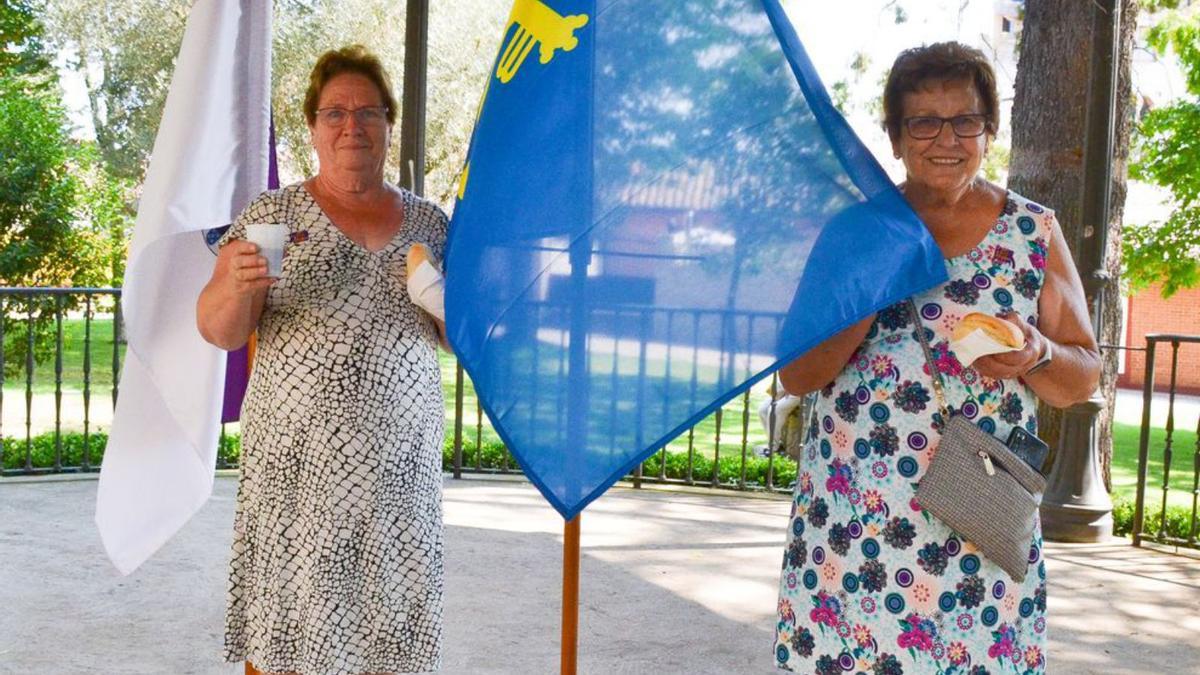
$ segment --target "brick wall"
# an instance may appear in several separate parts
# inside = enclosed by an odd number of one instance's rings
[[[1126,299],[1127,318],[1125,344],[1131,347],[1146,347],[1144,335],[1158,333],[1200,336],[1200,288],[1186,289],[1177,292],[1168,299],[1162,299],[1159,286],[1154,286]],[[1178,353],[1177,392],[1200,395],[1200,344],[1182,343]],[[1123,352],[1126,358],[1124,372],[1118,379],[1118,386],[1142,389],[1145,369],[1145,356],[1143,352]],[[1171,355],[1171,345],[1160,343],[1156,349],[1154,382],[1156,390],[1166,390],[1169,386]]]

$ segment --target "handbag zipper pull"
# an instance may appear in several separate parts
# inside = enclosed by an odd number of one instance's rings
[[[994,466],[990,455],[984,451],[978,451],[978,456],[983,459],[985,470],[988,476],[995,476],[995,471]]]

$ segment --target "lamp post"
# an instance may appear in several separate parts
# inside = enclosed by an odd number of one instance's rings
[[[405,59],[402,89],[400,143],[400,185],[421,197],[424,193],[423,179],[424,175],[426,100],[429,0],[408,0],[405,18]]]
[[[1084,227],[1079,256],[1080,272],[1089,301],[1095,335],[1099,335],[1105,297],[1104,288],[1110,277],[1105,264],[1108,225],[1111,213],[1112,176],[1116,123],[1116,92],[1119,74],[1121,0],[1094,0],[1091,62],[1084,149],[1084,168],[1081,216]],[[1106,540],[1112,533],[1112,503],[1101,476],[1098,449],[1097,416],[1106,403],[1098,391],[1091,398],[1064,411],[1058,451],[1050,474],[1041,509],[1044,538],[1055,541],[1094,542]]]

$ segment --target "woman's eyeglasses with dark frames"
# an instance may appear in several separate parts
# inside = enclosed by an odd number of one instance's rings
[[[947,118],[932,116],[915,116],[906,118],[902,121],[912,139],[923,140],[933,139],[939,136],[945,124],[949,123],[955,135],[960,138],[971,138],[981,136],[987,129],[988,117],[984,114],[966,114]]]
[[[355,118],[356,124],[360,126],[380,126],[386,123],[388,107],[384,106],[366,106],[352,110],[338,107],[321,108],[315,111],[318,120],[323,124],[330,127],[340,127],[345,125],[351,115]]]

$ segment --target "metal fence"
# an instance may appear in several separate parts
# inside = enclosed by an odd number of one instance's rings
[[[119,289],[79,288],[0,288],[0,439],[4,440],[0,476],[98,471],[105,438],[104,431],[116,402],[123,351]],[[628,477],[637,487],[645,483],[689,485],[724,489],[790,491],[797,467],[786,451],[795,452],[806,409],[795,410],[789,448],[775,436],[776,402],[764,393],[747,391],[655,453]],[[453,405],[445,468],[456,477],[473,473],[520,474],[520,467],[489,426],[463,368],[450,358],[443,361],[445,396]],[[237,468],[240,452],[236,430],[223,428],[216,467]],[[766,406],[767,429],[757,420],[760,405]],[[108,410],[97,421],[97,404]]]
[[[1176,400],[1180,370],[1180,348],[1200,349],[1200,336],[1153,334],[1146,336],[1145,372],[1143,383],[1143,405],[1139,447],[1138,478],[1133,526],[1134,545],[1140,545],[1146,541],[1200,549],[1197,511],[1200,498],[1200,413],[1195,421],[1195,447],[1176,450],[1174,446],[1177,425]],[[1158,348],[1169,345],[1170,364],[1168,380],[1166,424],[1160,445],[1152,440],[1151,415],[1155,389],[1155,367]],[[1183,485],[1172,485],[1173,464],[1178,451],[1184,462],[1190,454],[1191,462],[1190,482],[1184,475]],[[1161,463],[1161,476],[1153,476],[1161,495],[1156,499],[1157,511],[1153,510],[1147,490],[1150,479],[1150,463]],[[1190,496],[1190,512],[1180,518],[1180,509],[1170,507],[1171,493],[1181,491]]]
[[[107,392],[110,405],[115,407],[122,356],[120,289],[107,288],[0,288],[0,438],[4,457],[0,465],[3,475],[96,471],[103,441],[94,435],[93,398]],[[39,400],[45,397],[44,392],[53,392],[53,433],[33,434],[35,391]],[[11,434],[6,422],[5,410],[13,407],[10,382],[15,379],[23,385],[17,393],[24,402],[23,414],[18,416],[18,434]],[[78,370],[66,371],[67,342],[79,342]],[[64,415],[64,397],[78,400],[80,410]],[[81,425],[82,433],[68,436],[63,433],[64,422]],[[64,325],[69,321],[82,329],[82,336],[64,333]]]
[[[760,426],[750,390],[686,431],[673,442],[661,448],[626,477],[637,488],[644,483],[667,484],[738,490],[764,490],[789,493],[794,483],[796,467],[795,457],[812,399],[808,399],[793,413],[793,428],[786,439],[776,438],[779,400],[763,400],[767,410],[767,423],[761,435],[751,431]],[[451,463],[446,467],[457,478],[466,473],[520,473],[519,467],[505,448],[498,466],[484,466],[480,449],[487,423],[477,403],[473,421],[468,421],[463,411],[465,375],[460,364],[456,369]],[[680,455],[682,467],[677,472],[669,455]],[[731,457],[736,465],[731,475],[722,461]],[[748,476],[748,467],[758,466],[753,476]],[[787,467],[786,478],[780,481],[782,467]],[[778,387],[776,375],[772,375],[772,387]],[[732,443],[729,419],[733,415]]]
[[[0,439],[4,442],[0,473],[4,476],[98,471],[106,437],[104,432],[117,398],[123,351],[119,288],[0,288]],[[1147,335],[1144,351],[1146,360],[1133,537],[1136,544],[1148,541],[1200,549],[1200,420],[1182,419],[1183,428],[1196,424],[1196,447],[1176,448],[1181,421],[1175,405],[1181,366],[1180,349],[1200,349],[1200,336]],[[788,443],[776,438],[776,404],[766,393],[748,391],[659,450],[627,477],[636,487],[649,482],[737,490],[789,491],[797,475],[794,455],[811,399],[796,412]],[[520,467],[492,430],[461,367],[449,357],[443,361],[446,399],[453,402],[448,418],[450,436],[445,449],[444,468],[456,477],[474,473],[519,474]],[[1155,368],[1161,349],[1169,348],[1166,429],[1153,429],[1150,421],[1156,383]],[[236,468],[240,450],[237,433],[223,430],[217,468]],[[768,425],[756,421],[760,405],[766,405]],[[1181,464],[1190,459],[1190,472]]]

